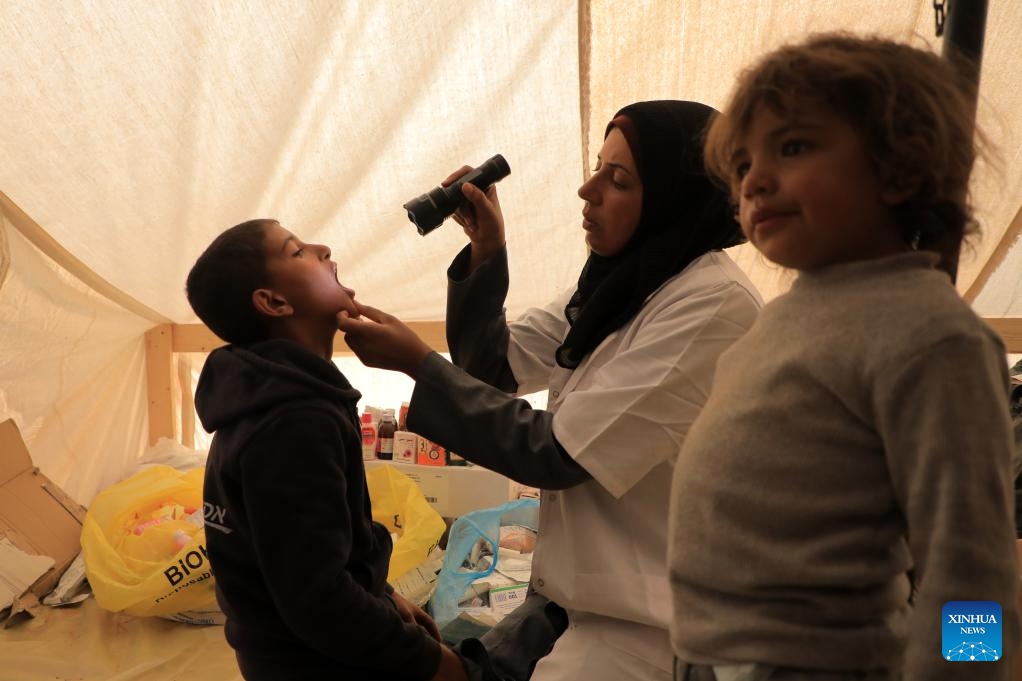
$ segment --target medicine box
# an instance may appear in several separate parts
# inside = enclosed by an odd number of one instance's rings
[[[446,466],[447,462],[446,451],[443,447],[421,436],[417,436],[417,453],[416,462],[418,465],[431,466]]]
[[[417,442],[419,438],[416,434],[406,431],[396,431],[394,435],[393,450],[393,460],[405,463],[416,463],[417,453]]]
[[[511,481],[503,475],[478,466],[430,466],[377,460],[364,462],[367,470],[382,465],[391,465],[417,483],[427,502],[444,518],[455,518],[471,511],[498,506],[511,500]]]

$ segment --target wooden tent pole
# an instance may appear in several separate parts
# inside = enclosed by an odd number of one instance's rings
[[[161,438],[175,439],[174,416],[175,412],[172,388],[173,373],[172,324],[161,324],[149,330],[145,335],[147,386],[149,429],[149,446],[153,446]]]
[[[203,324],[172,324],[172,351],[176,353],[183,352],[206,353],[226,344]],[[412,321],[405,323],[432,348],[438,352],[448,352],[444,321]],[[343,334],[338,333],[334,340],[334,356],[355,356],[343,339]]]
[[[181,401],[180,432],[178,428],[177,409],[173,395],[175,353],[208,353],[225,343],[202,324],[160,324],[146,333],[146,356],[149,422],[149,446],[154,445],[162,436],[175,440],[179,431],[184,445],[194,447],[194,419],[191,412],[193,408],[191,396],[183,393],[190,388],[190,381],[180,374],[176,377],[182,390]],[[448,352],[444,322],[412,322],[407,323],[430,347],[439,352]],[[344,342],[342,334],[337,334],[334,343],[334,352],[338,357],[355,355]]]
[[[207,353],[225,343],[202,324],[169,324],[156,327],[146,334],[147,368],[149,373],[150,445],[161,437],[175,437],[175,409],[172,399],[173,362],[172,353]],[[1022,353],[1022,318],[987,318],[984,320],[1002,336],[1009,353]],[[430,347],[439,352],[447,352],[445,325],[443,321],[423,322],[407,323]],[[334,355],[353,356],[352,352],[343,341],[343,336],[339,333],[335,338]],[[191,402],[182,395],[183,408],[190,408]],[[183,430],[188,427],[188,421],[182,416]]]

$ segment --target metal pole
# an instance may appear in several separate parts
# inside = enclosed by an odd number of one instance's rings
[[[952,62],[963,78],[963,82],[972,86],[974,96],[978,93],[988,7],[988,0],[955,0],[948,5],[945,27],[942,56]]]
[[[962,82],[970,88],[974,117],[977,109],[980,75],[988,6],[987,0],[955,0],[947,4],[942,56],[954,66],[962,78]],[[958,249],[950,255],[952,280],[956,280],[959,253]]]

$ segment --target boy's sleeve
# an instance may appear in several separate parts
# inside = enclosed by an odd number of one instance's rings
[[[252,543],[273,602],[290,629],[310,647],[345,664],[414,679],[431,679],[440,664],[440,645],[417,626],[405,623],[385,595],[375,596],[364,589],[345,568],[349,562],[353,522],[344,470],[343,433],[333,415],[308,409],[297,416],[294,411],[282,416],[258,434],[245,454],[242,475]]]
[[[881,373],[876,387],[878,428],[885,444],[888,466],[896,495],[904,513],[918,591],[910,621],[904,671],[905,681],[1010,680],[1019,634],[1016,601],[1018,574],[1013,515],[1013,475],[1011,429],[1006,399],[1006,365],[1002,346],[984,334],[949,337],[899,365]],[[994,601],[1002,607],[1001,660],[976,664],[945,661],[942,642],[943,608],[948,601]]]

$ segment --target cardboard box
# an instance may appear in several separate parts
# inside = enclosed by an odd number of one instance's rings
[[[394,433],[393,460],[406,463],[416,463],[418,436],[411,432],[398,430]]]
[[[445,466],[447,465],[445,448],[421,436],[416,436],[417,449],[416,464],[424,466]]]
[[[0,536],[4,536],[19,549],[27,554],[46,556],[53,559],[54,565],[31,585],[27,591],[19,596],[19,601],[29,593],[40,599],[55,587],[60,577],[80,551],[80,537],[86,510],[34,467],[29,453],[13,420],[0,422]],[[0,621],[5,616],[0,612]]]

